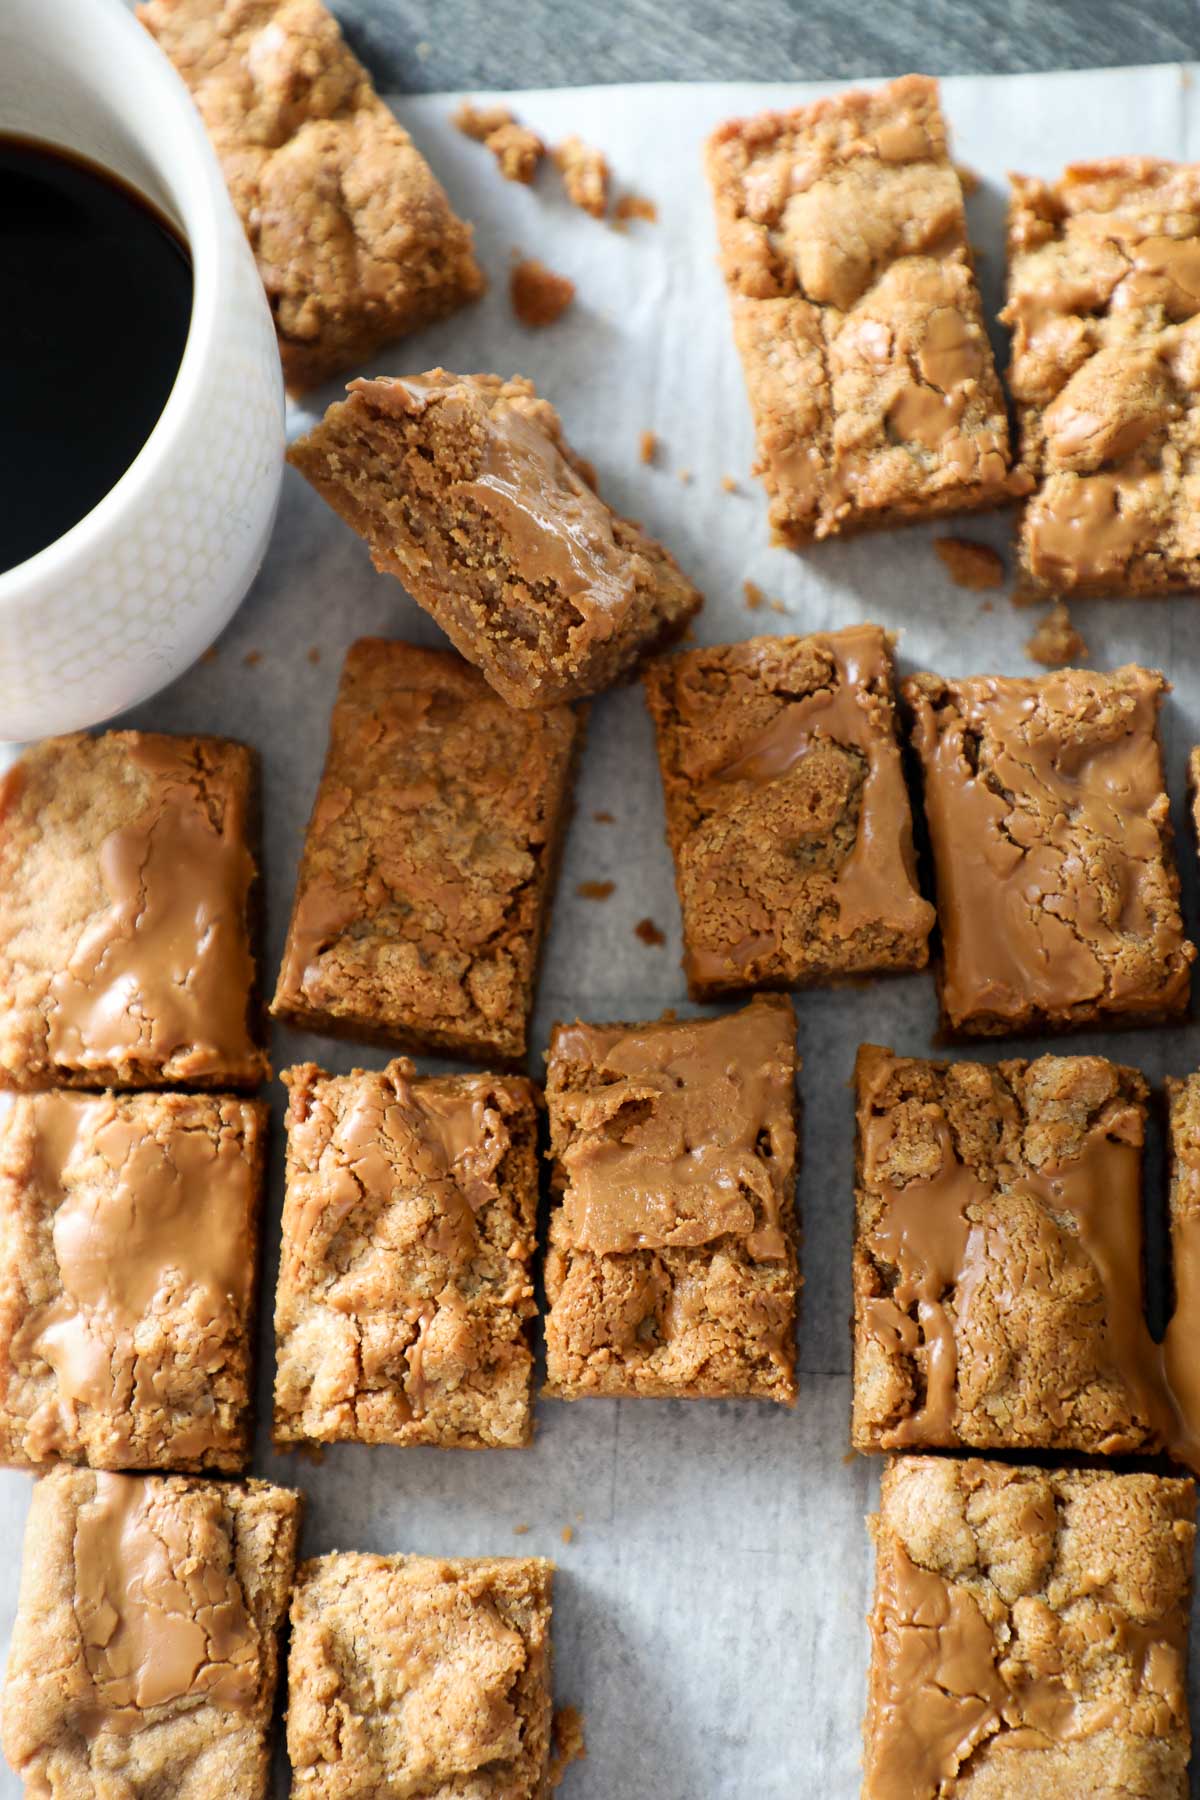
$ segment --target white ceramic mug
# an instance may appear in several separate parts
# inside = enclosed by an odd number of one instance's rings
[[[28,739],[97,723],[165,686],[209,645],[239,605],[264,555],[277,504],[283,468],[284,404],[278,351],[270,314],[250,250],[190,95],[161,52],[119,0],[0,0],[0,130],[72,149],[124,177],[178,224],[191,250],[194,284],[192,317],[181,364],[164,410],[139,454],[108,494],[60,539],[0,576],[0,740]],[[50,395],[47,402],[61,409],[64,433],[71,430],[70,395]]]

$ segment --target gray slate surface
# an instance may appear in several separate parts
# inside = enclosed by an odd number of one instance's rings
[[[1012,72],[1200,59],[1200,0],[864,0],[819,0],[803,5],[793,0],[331,0],[348,36],[385,90],[416,92],[485,88],[556,86],[628,81],[847,78],[864,74]]]

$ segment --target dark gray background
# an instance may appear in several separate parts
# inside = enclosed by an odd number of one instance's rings
[[[482,88],[558,86],[628,81],[843,78],[866,74],[1012,72],[1190,60],[1200,57],[1200,0],[873,0],[819,0],[807,5],[788,0],[331,0],[352,42],[384,90],[418,92]]]

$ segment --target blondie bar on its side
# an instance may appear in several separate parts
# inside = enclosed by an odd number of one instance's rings
[[[270,1765],[269,1741],[278,1666],[278,1638],[292,1589],[302,1496],[265,1482],[223,1483],[184,1477],[139,1477],[62,1467],[37,1482],[26,1529],[20,1596],[3,1699],[3,1741],[7,1759],[32,1794],[87,1797],[101,1794],[186,1795],[188,1800],[267,1800]]]
[[[875,92],[849,92],[800,109],[727,122],[710,138],[707,161],[715,201],[720,252],[757,436],[757,468],[770,499],[769,520],[781,540],[796,546],[835,534],[1000,504],[1028,482],[1011,474],[1007,419],[973,273],[960,181],[950,158],[934,80],[909,75]]]
[[[284,1072],[289,1092],[287,1169],[276,1315],[275,1437],[280,1443],[340,1441],[478,1447],[524,1445],[531,1437],[529,1320],[534,1314],[532,1275],[537,1213],[537,1115],[533,1085],[521,1077],[457,1076],[417,1080],[412,1064],[401,1059],[381,1071],[328,1077],[310,1064]]]
[[[1194,947],[1184,938],[1157,721],[1167,684],[1161,674],[1131,665],[1107,674],[1067,669],[1041,678],[978,677],[960,681],[919,674],[901,689],[914,717],[913,741],[922,766],[925,810],[933,852],[943,959],[939,977],[944,1024],[954,1033],[977,1035],[1154,1023],[1177,1018],[1187,1010]]]
[[[598,498],[593,471],[566,445],[556,410],[520,377],[457,376],[438,369],[420,376],[352,382],[347,400],[331,406],[319,426],[291,446],[288,458],[368,544],[377,569],[394,574],[507,702],[520,709],[545,707],[600,691],[627,676],[642,656],[679,638],[702,599],[665,549]]]
[[[287,386],[295,394],[370,356],[377,348],[478,298],[486,283],[472,253],[472,229],[455,215],[440,184],[409,136],[375,92],[369,75],[350,51],[332,14],[317,0],[148,0],[137,11],[193,93],[254,252],[274,317]]]
[[[549,1790],[551,1708],[550,1635],[552,1564],[541,1559],[437,1559],[403,1555],[333,1554],[302,1564],[292,1608],[287,1745],[297,1791],[315,1800],[339,1800],[346,1795],[419,1794],[422,1800],[542,1800]]]
[[[252,1418],[252,1337],[267,1110],[263,1103],[204,1094],[151,1093],[93,1095],[60,1091],[18,1096],[0,1116],[0,1461],[25,1467],[62,1459],[110,1469],[241,1470],[249,1453]]]
[[[1031,597],[1050,594],[1142,596],[1200,588],[1200,482],[1194,451],[1200,425],[1200,165],[1180,165],[1145,156],[1073,165],[1056,181],[1014,175],[1008,227],[1008,300],[1002,318],[1013,330],[1009,383],[1017,406],[1020,460],[1036,485],[1024,513],[1019,536],[1020,584]]]
[[[923,968],[934,914],[918,891],[909,804],[896,735],[890,640],[880,627],[865,625],[805,638],[764,636],[741,644],[691,650],[652,662],[644,678],[655,723],[670,842],[682,915],[689,992],[696,1000],[755,987],[791,987],[875,971]]]
[[[312,1029],[401,1047],[511,1064],[523,1058],[537,965],[557,873],[582,719],[567,705],[521,713],[498,699],[478,673],[453,654],[368,638],[350,647],[331,721],[329,752],[309,825],[272,1013]]]
[[[249,844],[256,808],[256,758],[245,745],[218,738],[112,732],[48,739],[28,750],[0,780],[0,1087],[253,1087],[270,1072],[258,1036],[251,916],[258,877]]]
[[[606,1025],[557,1025],[548,1054],[547,1097],[555,1194],[545,1269],[547,1395],[570,1400],[597,1394],[687,1398],[746,1396],[792,1404],[796,1392],[794,1331],[798,1277],[793,1193],[796,1167],[795,1018],[790,999],[759,997],[742,1011],[713,1019]]]
[[[871,1522],[877,1549],[862,1800],[1053,1800],[1117,1794],[1186,1800],[1190,1746],[1186,1674],[1187,1631],[1195,1528],[1195,1483],[1146,1474],[1025,1467],[981,1461],[901,1456],[884,1471],[879,1515]]]

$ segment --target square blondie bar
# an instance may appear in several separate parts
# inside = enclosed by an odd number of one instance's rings
[[[532,1279],[537,1210],[537,1111],[532,1084],[521,1077],[455,1076],[417,1080],[412,1064],[400,1059],[381,1071],[330,1077],[308,1064],[283,1073],[289,1096],[283,1242],[276,1306],[275,1437],[279,1443],[341,1441],[479,1447],[524,1445],[531,1438],[529,1320],[535,1312]]]
[[[419,1794],[423,1800],[540,1800],[548,1793],[551,1716],[550,1643],[552,1564],[541,1559],[441,1559],[342,1553],[303,1563],[292,1608],[287,1743],[297,1791],[315,1800],[339,1800],[345,1795]]]
[[[267,1115],[265,1104],[206,1094],[159,1093],[86,1095],[62,1090],[16,1097],[0,1116],[0,1462],[30,1467],[60,1458],[106,1469],[241,1470],[248,1458],[252,1420],[252,1336]]]
[[[369,75],[346,45],[334,15],[315,0],[150,0],[137,13],[187,83],[204,121],[255,256],[274,319],[288,388],[301,393],[402,335],[445,315],[481,294],[486,284],[472,252],[472,229],[455,215],[440,184],[407,133],[376,94]]]
[[[918,891],[909,803],[896,735],[891,640],[878,626],[864,625],[808,637],[761,637],[740,644],[690,650],[652,662],[644,678],[656,732],[670,843],[681,910],[689,992],[696,1000],[746,988],[791,987],[876,971],[923,968],[934,912]]]
[[[685,1398],[746,1396],[792,1404],[796,1393],[794,1328],[798,1284],[794,1191],[796,1161],[795,1016],[790,999],[761,996],[740,1012],[712,1019],[605,1025],[577,1023],[556,1026],[548,1055],[547,1098],[555,1196],[545,1268],[547,1395],[567,1400],[598,1394]]]
[[[258,876],[249,843],[256,812],[256,760],[250,748],[230,740],[120,732],[51,738],[29,749],[0,780],[0,1087],[253,1087],[270,1073],[259,1039],[251,925]]]
[[[1011,473],[1008,425],[973,270],[959,177],[950,159],[936,81],[909,75],[875,92],[848,92],[799,109],[728,121],[709,140],[707,160],[716,209],[720,254],[757,437],[756,471],[769,494],[769,520],[779,538],[795,547],[831,535],[1000,504],[1029,484]]]
[[[225,1483],[182,1477],[143,1477],[62,1467],[37,1482],[26,1529],[20,1597],[3,1700],[3,1742],[8,1761],[33,1795],[186,1795],[188,1800],[267,1800],[270,1765],[270,1732],[278,1668],[278,1638],[291,1594],[302,1503],[299,1493],[263,1482]]]
[[[1107,674],[1067,669],[1041,678],[978,677],[959,681],[919,674],[901,688],[913,716],[913,741],[923,772],[924,806],[934,858],[942,952],[940,994],[944,1024],[953,1033],[979,1035],[1155,1023],[1180,1017],[1187,1009],[1194,948],[1184,936],[1157,722],[1167,684],[1161,674],[1131,665]]]
[[[306,1027],[406,1048],[511,1064],[523,1058],[537,965],[556,877],[582,720],[569,706],[522,713],[500,701],[477,672],[451,653],[366,638],[348,652],[331,724],[329,751],[306,840],[272,1014]]]
[[[566,444],[557,411],[522,377],[456,376],[438,368],[421,376],[352,382],[346,400],[331,406],[320,425],[289,448],[289,459],[367,543],[377,569],[394,574],[510,706],[536,709],[593,694],[626,677],[643,656],[679,638],[702,599],[664,548],[600,500],[593,471]]]
[[[1144,596],[1200,588],[1200,478],[1194,466],[1200,415],[1200,165],[1180,165],[1145,156],[1072,165],[1056,182],[1014,175],[1008,227],[1008,299],[1002,318],[1013,330],[1009,383],[1016,403],[1020,460],[1036,485],[1023,514],[1019,537],[1020,586],[1031,598],[1049,594]]]
[[[1108,1794],[1186,1800],[1190,1743],[1186,1674],[1187,1631],[1195,1525],[1195,1483],[1148,1474],[1024,1467],[980,1461],[901,1456],[884,1473],[879,1516],[871,1522],[877,1549],[862,1800],[1069,1800]]]

